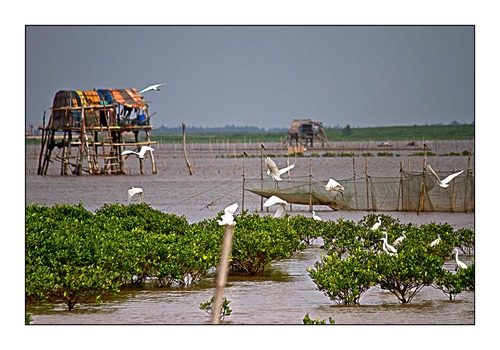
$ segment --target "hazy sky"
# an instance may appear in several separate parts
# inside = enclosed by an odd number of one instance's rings
[[[45,110],[49,115],[55,93],[59,90],[84,90],[98,88],[143,88],[154,83],[166,83],[161,91],[145,93],[145,99],[150,102],[150,113],[157,112],[152,121],[153,126],[178,126],[183,122],[190,126],[226,126],[289,127],[291,119],[306,118],[323,121],[326,126],[356,126],[446,124],[455,121],[469,123],[474,121],[474,66],[475,26],[26,26],[26,124],[38,126]]]

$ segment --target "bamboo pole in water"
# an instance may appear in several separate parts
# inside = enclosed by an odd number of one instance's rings
[[[189,172],[190,175],[193,175],[193,170],[191,165],[189,161],[187,156],[186,145],[186,127],[185,123],[182,123],[183,139],[183,150],[184,156]]]
[[[356,181],[355,161],[355,157],[352,158],[353,166],[353,172],[354,186],[355,194],[356,210],[358,210],[358,197]]]
[[[261,144],[261,178],[261,189],[263,185],[263,152],[265,149],[265,148],[263,144]],[[263,198],[261,195],[260,202],[260,210],[263,211]]]
[[[242,190],[242,211],[244,210],[245,198],[245,169],[246,161],[245,163],[246,155],[247,155],[245,151],[243,153],[243,172],[242,179],[243,177]]]
[[[368,156],[365,156],[365,169],[366,187],[367,205],[366,209],[367,211],[370,209],[369,200],[369,187],[368,170]]]
[[[43,153],[45,146],[45,135],[46,137],[45,130],[45,125],[46,111],[44,111],[42,122],[42,126],[41,133],[42,131],[41,140],[41,145],[38,163],[38,169],[37,174],[40,175],[44,175],[42,171],[42,165]]]
[[[309,184],[309,211],[312,211],[313,208],[312,203],[312,159],[310,159],[310,167]]]
[[[421,212],[419,211],[425,210],[425,205],[426,185],[426,166],[427,168],[426,161],[426,147],[424,143],[423,169],[421,189],[418,207],[417,208],[417,215]]]
[[[212,324],[220,324],[220,315],[222,303],[222,297],[224,288],[227,282],[228,271],[229,263],[229,257],[232,245],[232,240],[234,232],[234,226],[230,225],[226,225],[223,238],[221,255],[217,271],[216,288],[214,299],[212,306]]]

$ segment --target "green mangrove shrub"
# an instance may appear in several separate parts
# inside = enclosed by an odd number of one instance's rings
[[[255,275],[262,274],[269,265],[274,261],[287,258],[291,256],[297,251],[306,248],[301,242],[301,236],[288,221],[288,216],[281,218],[274,218],[270,216],[266,216],[262,217],[257,214],[250,214],[244,212],[237,216],[231,256],[231,261],[230,266],[235,269],[242,271],[250,275]]]
[[[444,291],[447,295],[459,293],[463,290],[474,290],[474,265],[460,272],[459,276],[448,274],[444,268],[444,261],[450,258],[453,247],[474,248],[474,232],[468,229],[460,229],[456,231],[448,224],[429,223],[418,227],[413,224],[401,224],[398,220],[386,215],[369,214],[356,223],[339,218],[336,222],[332,221],[322,223],[323,250],[327,253],[322,256],[320,261],[315,263],[314,268],[308,268],[308,273],[321,291],[337,304],[358,304],[362,294],[375,285],[394,294],[401,303],[409,303],[423,287],[431,285]],[[388,243],[396,241],[397,254],[390,255],[384,252],[382,238],[386,238]],[[380,218],[381,226],[373,231],[372,226]],[[437,239],[438,244],[430,244]]]

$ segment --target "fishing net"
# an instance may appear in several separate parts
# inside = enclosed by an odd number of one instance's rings
[[[404,211],[467,212],[474,211],[474,177],[469,171],[462,173],[453,180],[447,189],[440,187],[430,173],[416,173],[400,171],[400,177],[359,177],[341,180],[335,179],[346,189],[342,191],[326,191],[325,186],[329,179],[318,179],[311,176],[297,177],[285,179],[277,184],[270,178],[260,179],[245,179],[245,190],[267,198],[276,195],[289,203],[309,205],[326,205],[333,209],[344,211],[349,210]],[[437,172],[441,178],[448,176],[444,173]]]

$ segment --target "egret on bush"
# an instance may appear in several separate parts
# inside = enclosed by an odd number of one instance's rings
[[[388,233],[385,231],[384,230],[385,237],[384,237],[380,240],[383,240],[383,248],[385,252],[392,256],[395,255],[397,255],[397,250],[391,245],[387,242],[388,237]]]
[[[278,205],[278,208],[274,216],[275,218],[279,218],[282,217],[285,212],[286,206],[288,203],[284,200],[278,197],[273,195],[263,204],[263,207],[269,207],[273,205]]]
[[[398,246],[406,237],[405,233],[404,232],[403,230],[402,236],[398,237],[392,244],[394,246]]]
[[[137,203],[141,203],[143,201],[144,193],[142,188],[136,187],[131,187],[128,191],[128,201],[129,205],[132,199],[135,194],[138,194],[137,199]]]
[[[221,226],[226,225],[234,226],[235,222],[233,216],[238,207],[238,203],[234,203],[224,209],[224,213],[221,218],[223,220],[218,220],[218,224]]]
[[[371,230],[375,231],[375,230],[379,229],[379,228],[381,224],[381,217],[378,217],[377,221],[371,228]]]
[[[296,165],[294,164],[282,169],[278,169],[277,165],[276,164],[271,158],[267,157],[265,160],[266,167],[268,168],[267,173],[275,182],[275,188],[277,188],[277,183],[278,181],[282,181],[281,175],[282,175],[291,169]]]
[[[446,179],[441,180],[437,174],[432,168],[430,165],[427,165],[427,168],[436,179],[437,179],[438,183],[439,186],[446,189],[449,186],[449,182],[462,173],[463,173],[463,170],[459,172],[452,174],[445,178]]]
[[[165,85],[165,83],[160,83],[162,84],[157,84],[151,85],[144,89],[139,92],[141,94],[148,91],[160,91],[159,87],[163,85]]]
[[[323,219],[317,215],[316,215],[315,211],[312,211],[312,218],[317,221],[323,221]]]
[[[455,247],[453,251],[455,253],[456,267],[456,268],[461,269],[467,269],[467,265],[458,259],[458,251]]]
[[[441,241],[439,234],[438,233],[438,238],[431,242],[430,245],[432,247],[433,247],[439,244]]]
[[[132,151],[130,150],[126,150],[121,153],[121,155],[134,154],[135,154],[140,158],[144,158],[146,151],[154,151],[153,147],[145,146],[146,145],[142,146],[139,152]]]

